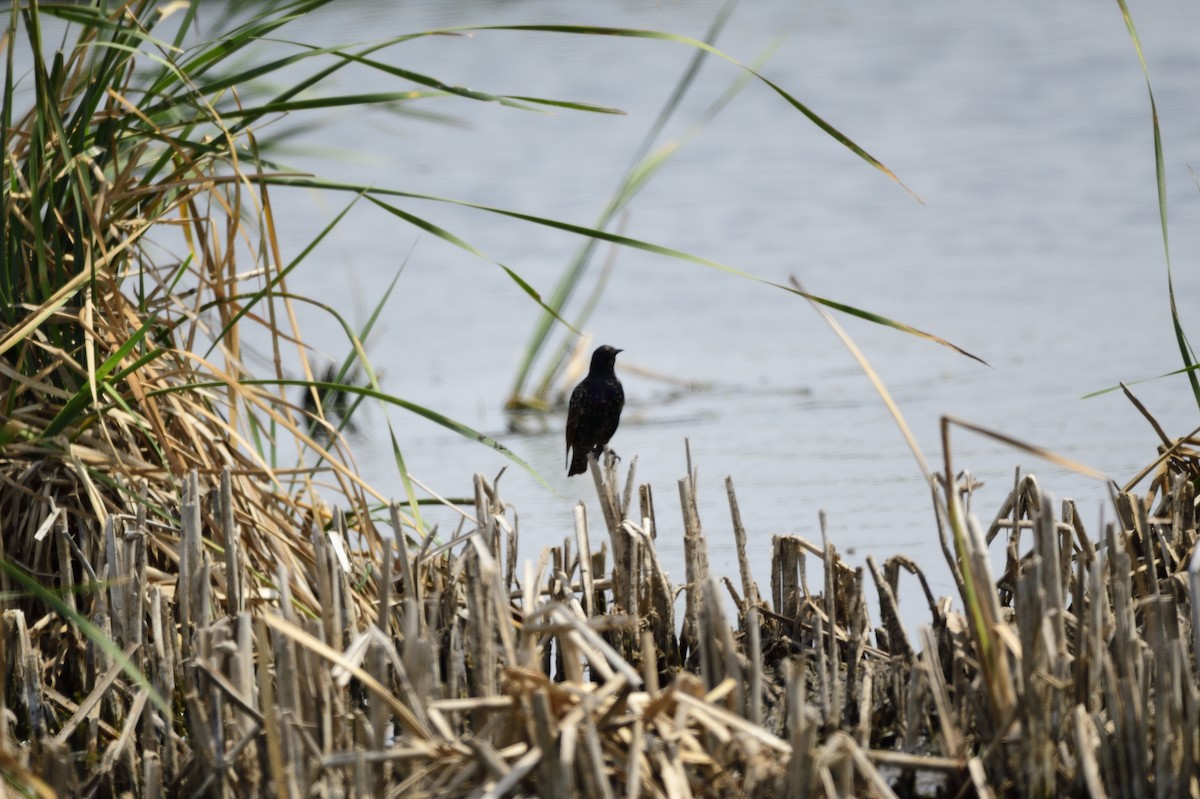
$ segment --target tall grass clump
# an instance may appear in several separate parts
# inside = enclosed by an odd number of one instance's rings
[[[141,506],[148,516],[147,559],[170,580],[183,560],[175,536],[155,534],[155,523],[176,516],[184,476],[196,472],[206,493],[223,471],[232,475],[233,521],[244,534],[242,554],[266,584],[274,581],[275,564],[288,564],[295,601],[305,607],[316,602],[301,567],[311,556],[292,533],[298,519],[325,526],[330,518],[305,464],[320,457],[322,478],[368,543],[378,541],[367,516],[373,493],[356,475],[339,436],[314,436],[285,383],[283,348],[293,348],[307,382],[315,383],[285,284],[289,265],[277,246],[270,198],[257,179],[268,166],[258,159],[253,124],[271,110],[243,105],[235,88],[249,77],[226,68],[246,47],[288,19],[279,11],[236,26],[217,43],[188,46],[199,3],[185,8],[144,1],[70,6],[13,5],[8,21],[4,94],[3,267],[0,271],[0,362],[3,410],[0,510],[6,562],[47,589],[78,592],[72,603],[84,607],[97,582],[120,579],[119,574],[61,573],[60,564],[99,563],[106,530],[122,534],[122,508]],[[254,374],[244,360],[244,339],[271,342],[270,374]],[[54,628],[45,651],[67,654],[82,643],[75,628]],[[57,689],[68,695],[80,689],[87,677],[66,657]],[[318,400],[308,413],[335,433]],[[45,44],[61,37],[72,45],[58,51]],[[218,554],[226,541],[205,541]]]

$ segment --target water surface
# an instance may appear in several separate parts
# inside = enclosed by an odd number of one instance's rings
[[[794,275],[811,291],[935,332],[987,360],[989,367],[910,336],[845,317],[841,320],[882,376],[935,468],[940,462],[939,417],[951,413],[1083,461],[1123,482],[1155,456],[1156,436],[1119,393],[1083,400],[1087,392],[1178,368],[1170,322],[1146,86],[1117,6],[1087,2],[972,4],[933,0],[915,6],[867,2],[743,3],[717,45],[747,63],[784,38],[763,72],[889,166],[923,202],[842,148],[762,84],[751,84],[654,181],[630,208],[625,234],[698,254],[781,283]],[[712,564],[720,574],[737,575],[723,477],[735,480],[758,580],[766,589],[771,535],[794,532],[819,541],[818,510],[827,511],[829,539],[856,562],[903,552],[927,567],[937,592],[951,592],[922,475],[875,391],[835,336],[804,301],[777,289],[644,252],[623,249],[587,334],[621,349],[628,406],[613,445],[656,490],[661,554],[674,580],[684,578],[676,482],[685,472],[684,439],[690,441]],[[466,200],[584,224],[593,223],[692,53],[674,42],[482,31],[470,36],[416,40],[380,53],[389,62],[483,91],[567,99],[621,108],[626,115],[540,114],[444,98],[423,104],[462,123],[451,127],[372,110],[341,111],[276,157],[324,176]],[[498,438],[550,481],[551,490],[510,465],[500,487],[518,511],[525,557],[571,536],[571,504],[582,497],[598,524],[590,480],[566,480],[560,417],[539,434],[510,434],[501,407],[538,312],[500,269],[361,203],[289,285],[363,320],[409,252],[413,252],[370,351],[388,391],[440,411]],[[448,25],[546,22],[639,27],[701,36],[719,6],[712,2],[440,2],[344,2],[287,30],[287,38],[318,44],[362,41]],[[1200,155],[1200,6],[1178,3],[1135,6],[1164,132],[1178,298],[1186,322],[1195,314],[1198,201],[1189,167]],[[453,231],[548,294],[579,242],[568,234],[442,203],[397,203]],[[1077,499],[1088,530],[1097,537],[1106,487],[976,435],[957,432],[954,463],[983,481],[974,509],[989,522],[1022,465],[1058,494]],[[497,474],[506,459],[419,418],[391,410],[409,469],[446,494],[468,495],[472,473]],[[299,191],[273,195],[286,253],[294,254],[348,201],[345,196]],[[1198,423],[1184,379],[1137,385],[1136,392],[1171,435],[1183,435]],[[358,448],[363,471],[388,493],[401,496],[381,410],[370,410]],[[668,134],[681,135],[740,73],[734,65],[711,60]],[[333,324],[306,317],[309,340],[339,359],[347,350]],[[347,71],[329,91],[396,90],[376,74]],[[693,391],[633,373],[635,369],[707,387]]]

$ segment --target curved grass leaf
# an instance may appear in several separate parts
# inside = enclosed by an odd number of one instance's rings
[[[780,289],[804,297],[853,316],[898,330],[944,346],[985,365],[986,361],[943,338],[884,316],[802,291],[789,286],[771,281],[738,268],[682,251],[605,231],[543,217],[465,201],[397,190],[367,187],[308,178],[295,178],[284,176],[262,176],[262,182],[274,185],[290,185],[341,191],[366,192],[371,201],[377,201],[374,195],[393,196],[452,204],[512,218],[559,230],[693,263]],[[545,306],[538,297],[539,304]]]
[[[375,71],[431,88],[441,93],[478,101],[491,102],[525,110],[537,110],[538,105],[605,114],[624,114],[622,110],[574,101],[522,96],[497,95],[447,84],[433,77],[367,58],[368,54],[412,39],[443,34],[440,30],[394,37],[368,46],[359,53],[346,52],[354,44],[319,47],[283,39],[271,39],[274,43],[304,48],[303,52],[233,72],[205,83],[180,96],[165,96],[161,101],[145,106],[146,116],[155,117],[181,105],[205,108],[208,103],[197,103],[197,98],[208,97],[276,73],[290,66],[324,56],[336,57],[339,61],[292,85],[267,103],[223,112],[224,117],[243,119],[230,130],[235,133],[263,116],[297,110],[307,110],[344,105],[391,102],[435,96],[425,92],[380,93],[361,95],[362,100],[356,103],[354,96],[326,97],[301,100],[292,99],[350,64],[359,64]],[[207,68],[237,52],[224,47],[212,56]],[[147,91],[148,97],[160,93],[166,86],[156,86]],[[184,68],[194,81],[196,74],[190,62]],[[243,47],[260,39],[242,41]]]
[[[262,289],[250,296],[245,304],[240,307],[222,328],[204,354],[206,360],[219,344],[256,305],[271,294],[276,286],[288,275],[293,272],[354,206],[363,195],[361,191],[315,236],[287,266],[277,272]]]
[[[172,712],[170,706],[158,692],[150,681],[133,663],[120,647],[98,627],[77,611],[72,608],[54,592],[29,575],[24,570],[4,559],[0,559],[0,568],[20,584],[31,594],[51,608],[65,620],[69,622],[121,667],[122,671],[144,690],[146,690],[149,698],[161,712],[170,718]]]
[[[402,210],[371,195],[373,191],[365,188],[369,200],[387,212],[460,248],[475,256],[493,263],[501,268],[518,287],[545,311],[573,331],[578,333],[572,325],[560,316],[558,312],[544,302],[540,294],[516,272],[509,267],[489,257],[454,234],[424,219]]]
[[[1137,31],[1125,0],[1117,0],[1130,37],[1135,49],[1145,79],[1151,110],[1158,203],[1167,272],[1169,305],[1176,341],[1196,402],[1200,407],[1200,379],[1192,367],[1196,364],[1196,358],[1181,324],[1174,289],[1169,240],[1166,184],[1159,119],[1148,70]]]
[[[696,50],[668,99],[649,128],[595,225],[599,229],[606,229],[611,221],[633,198],[659,166],[666,162],[666,157],[653,158],[649,152],[693,85],[708,52]],[[535,360],[545,347],[551,333],[553,318],[545,314],[538,319],[520,362],[506,406],[518,407],[530,401],[522,397],[529,372]],[[598,244],[597,240],[589,239],[581,247],[559,280],[549,304],[560,313],[585,275]],[[564,366],[571,349],[570,339],[562,343],[548,365],[531,401],[535,405],[545,405],[551,383]],[[728,0],[716,15],[704,38],[705,43],[713,43],[724,28],[736,4],[736,0]],[[582,329],[599,299],[604,281],[600,280],[575,321],[577,327]]]
[[[147,397],[214,388],[226,388],[232,384],[238,386],[291,386],[330,391],[340,391],[356,394],[402,408],[498,452],[523,469],[544,485],[549,486],[546,480],[526,462],[497,440],[433,410],[378,390],[346,383],[332,383],[316,380],[280,379],[244,379],[233,381],[216,380],[193,382],[165,388],[154,389],[146,393]]]
[[[146,334],[158,324],[158,319],[150,317],[119,347],[99,366],[90,372],[88,384],[80,388],[70,400],[62,406],[58,413],[46,428],[44,435],[48,437],[54,436],[76,421],[80,413],[94,399],[93,390],[96,384],[108,385],[106,380],[109,375],[145,338]],[[132,366],[122,372],[123,376],[158,358],[165,351],[159,348],[155,348],[141,356]]]
[[[679,43],[703,50],[731,63],[748,72],[767,86],[826,133],[863,160],[890,178],[920,202],[920,197],[905,184],[886,166],[781,87],[753,69],[708,43],[686,36],[650,30],[619,28],[564,25],[493,25],[489,26],[469,26],[447,29],[451,31],[475,31],[496,30],[529,31],[581,35],[652,39]]]
[[[1154,377],[1143,378],[1136,380],[1130,380],[1122,381],[1115,386],[1111,386],[1084,394],[1080,399],[1089,399],[1122,389],[1127,386],[1137,385],[1179,375],[1191,375],[1200,370],[1200,364],[1193,364],[1182,368],[1160,374]]]

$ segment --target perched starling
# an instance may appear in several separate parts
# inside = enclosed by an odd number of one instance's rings
[[[565,435],[567,451],[570,461],[568,476],[583,473],[587,467],[587,455],[590,451],[598,457],[617,429],[624,402],[623,386],[615,374],[615,358],[622,350],[604,344],[594,351],[588,375],[576,386],[571,395]]]

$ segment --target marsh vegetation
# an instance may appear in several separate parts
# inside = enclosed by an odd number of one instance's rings
[[[514,469],[534,470],[500,442],[437,410],[385,392],[364,345],[387,303],[386,293],[358,326],[318,299],[289,292],[288,281],[342,216],[367,203],[445,243],[471,250],[464,238],[395,204],[413,193],[293,172],[271,158],[264,124],[318,110],[377,103],[419,117],[428,98],[605,114],[615,110],[561,98],[496,95],[451,85],[378,57],[412,38],[454,36],[466,31],[426,31],[358,47],[296,47],[291,56],[262,60],[255,46],[322,1],[221,6],[133,1],[124,3],[12,4],[7,21],[4,100],[3,263],[0,267],[0,662],[0,768],[10,793],[41,796],[797,796],[990,795],[1200,796],[1195,484],[1200,477],[1195,438],[1164,438],[1147,491],[1114,485],[1115,520],[1094,530],[1025,474],[986,527],[971,516],[972,482],[955,468],[948,432],[939,470],[922,466],[956,596],[943,599],[922,588],[928,608],[914,637],[899,620],[899,581],[925,586],[921,565],[901,555],[853,568],[830,540],[773,536],[768,589],[761,589],[746,553],[764,540],[742,526],[732,479],[727,480],[729,519],[699,518],[694,464],[678,483],[687,574],[673,580],[660,565],[654,487],[637,482],[636,464],[588,463],[603,518],[578,509],[561,546],[524,552],[517,510],[502,500],[502,478],[475,477],[457,499],[416,483],[405,468],[403,439],[384,423],[404,497],[386,497],[356,467],[348,431],[364,401],[416,416],[505,454]],[[598,243],[621,245],[765,283],[772,289],[965,353],[934,334],[703,258],[608,230],[621,208],[667,157],[649,138],[592,228],[488,206],[480,210],[579,235],[583,247],[545,298],[508,265],[496,264],[538,318],[507,404],[545,412],[571,347],[591,308],[567,308]],[[296,253],[281,249],[272,197],[301,186],[345,198],[338,217]],[[889,169],[788,91],[741,63],[734,66],[871,168],[895,180]],[[316,363],[296,315],[300,306],[319,308],[343,331],[345,357],[332,367]],[[525,35],[634,36],[690,46],[698,57],[678,88],[681,93],[703,57],[730,59],[710,43],[658,32],[527,25]],[[396,79],[393,93],[310,93],[350,63]],[[737,540],[737,576],[710,567],[704,531],[729,527]],[[421,512],[436,504],[457,520],[452,530],[430,526]],[[1193,359],[1177,315],[1178,343],[1190,376]],[[987,553],[1003,548],[1006,567],[997,574]],[[252,357],[247,341],[268,341],[265,358]]]

